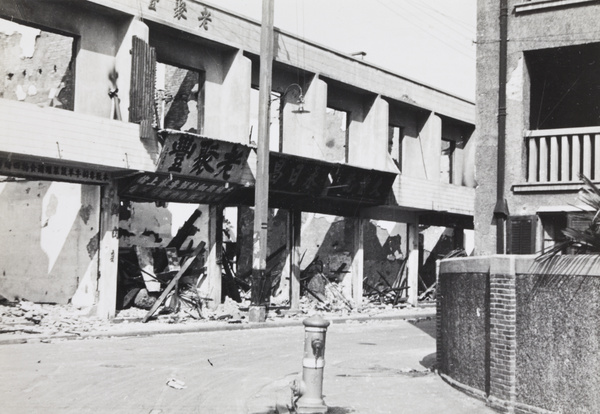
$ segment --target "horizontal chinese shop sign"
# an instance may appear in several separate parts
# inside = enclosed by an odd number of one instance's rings
[[[30,161],[3,156],[0,156],[0,175],[19,177],[23,178],[41,180],[62,181],[91,184],[105,184],[110,182],[110,174],[105,171],[101,171],[84,167],[43,161]]]
[[[326,197],[330,197],[376,204],[384,204],[397,175],[396,173],[376,170],[371,170],[343,164],[337,164],[331,173],[331,183],[328,187],[326,193]]]
[[[253,175],[248,164],[248,158],[252,147],[245,145],[207,138],[196,134],[170,130],[166,130],[159,133],[164,139],[163,148],[160,155],[156,171],[162,173],[185,176],[203,180],[207,180],[246,185],[251,185],[254,181]]]
[[[271,152],[270,157],[270,191],[281,193],[293,194],[318,198],[341,199],[368,204],[381,204],[385,202],[397,173],[366,169],[345,164],[332,163],[285,154]]]
[[[122,180],[119,185],[119,191],[121,196],[142,201],[158,201],[188,203],[197,203],[206,204],[217,203],[233,191],[233,187],[226,183],[194,179],[166,174],[154,173],[141,173],[141,174]]]

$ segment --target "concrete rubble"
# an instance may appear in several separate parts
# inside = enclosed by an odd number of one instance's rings
[[[228,298],[214,310],[203,307],[201,319],[190,315],[188,310],[183,307],[177,312],[164,314],[160,311],[147,323],[141,323],[148,310],[133,307],[119,311],[114,320],[103,320],[93,316],[93,309],[78,309],[71,305],[39,304],[24,300],[10,302],[3,300],[0,304],[0,343],[26,342],[40,337],[44,341],[50,341],[54,339],[74,339],[101,336],[110,336],[110,332],[119,332],[122,337],[124,331],[130,330],[134,336],[142,331],[147,332],[155,331],[159,332],[168,325],[172,328],[178,326],[187,331],[196,327],[200,329],[217,326],[240,325],[248,327],[253,324],[249,322],[247,315],[250,302],[248,297],[238,303]],[[302,297],[298,311],[283,307],[270,307],[266,323],[300,323],[308,316],[318,313],[329,319],[338,319],[401,318],[403,314],[422,313],[424,317],[431,317],[436,308],[428,306],[416,308],[403,304],[394,307],[390,304],[365,303],[361,308],[349,310],[346,306],[331,306],[327,303]]]

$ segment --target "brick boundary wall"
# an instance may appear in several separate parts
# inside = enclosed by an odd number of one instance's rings
[[[487,402],[491,407],[512,413],[516,397],[516,284],[515,263],[513,257],[493,257],[490,266],[490,307],[489,311],[490,335],[489,347],[490,351],[489,368],[490,394]]]
[[[501,412],[520,414],[558,414],[555,412],[517,402],[516,397],[517,322],[516,317],[517,309],[516,278],[518,264],[514,256],[502,256],[498,255],[471,261],[470,266],[468,260],[461,259],[441,270],[440,277],[449,276],[454,273],[472,273],[489,272],[489,344],[489,355],[486,367],[489,377],[489,391],[479,390],[457,381],[438,369],[443,366],[444,351],[442,345],[442,325],[443,317],[441,303],[438,299],[436,320],[437,358],[438,374],[450,385],[476,398],[486,401],[487,405]]]
[[[441,292],[439,278],[439,271],[437,277],[437,282],[438,291],[437,293],[438,297],[436,300],[436,365],[435,369],[439,370],[442,365],[442,351],[443,353],[442,344],[442,302],[439,297]]]

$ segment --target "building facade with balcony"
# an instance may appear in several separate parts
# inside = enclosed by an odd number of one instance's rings
[[[577,204],[577,193],[581,185],[581,173],[597,183],[600,179],[600,139],[598,103],[595,98],[598,82],[596,74],[600,47],[595,35],[595,18],[600,10],[598,2],[577,0],[511,1],[507,3],[506,15],[507,25],[506,58],[504,63],[500,50],[502,40],[499,26],[500,10],[496,1],[484,1],[479,4],[477,72],[478,138],[476,164],[478,181],[475,220],[477,254],[484,255],[496,252],[498,223],[506,223],[504,250],[497,253],[531,254],[546,249],[562,239],[562,230],[567,227],[587,226],[588,221]],[[505,106],[500,109],[499,96],[499,72],[504,65],[506,69]],[[501,114],[505,114],[505,138],[499,137],[498,123]],[[497,160],[502,139],[505,143],[505,157],[497,164],[488,160]],[[505,220],[497,220],[503,209],[497,198],[505,198]],[[498,181],[499,170],[504,179]]]
[[[5,178],[1,184],[3,279],[0,292],[4,297],[95,306],[99,315],[107,318],[115,314],[120,259],[128,248],[166,246],[177,233],[174,204],[185,205],[186,219],[191,211],[199,208],[198,233],[180,242],[190,249],[206,242],[205,292],[217,305],[221,300],[221,230],[224,207],[251,208],[256,167],[256,129],[254,111],[258,88],[260,24],[208,3],[188,0],[104,0],[45,2],[11,0],[0,3],[0,16],[3,20],[2,70],[5,77],[0,104],[0,172]],[[351,269],[346,294],[360,303],[365,263],[365,236],[373,219],[402,224],[403,252],[417,261],[419,225],[448,226],[461,230],[471,228],[474,202],[473,157],[474,106],[471,102],[276,29],[271,107],[270,208],[288,212],[271,238],[283,244],[285,268],[281,270],[292,306],[297,305],[301,264],[300,241],[316,239],[317,231],[310,228],[306,213],[341,217],[347,225],[344,249]],[[410,262],[410,299],[416,301],[419,265]]]
[[[589,227],[589,214],[578,202],[578,190],[582,185],[581,174],[597,183],[600,179],[600,137],[598,104],[596,98],[600,44],[597,37],[596,19],[600,12],[598,1],[574,0],[484,0],[478,2],[476,200],[474,257],[442,260],[439,271],[437,350],[439,372],[448,382],[485,401],[500,412],[519,413],[555,413],[596,412],[600,409],[598,364],[600,340],[598,302],[600,284],[597,255],[558,254],[547,260],[539,260],[538,252],[560,241],[564,227]]]

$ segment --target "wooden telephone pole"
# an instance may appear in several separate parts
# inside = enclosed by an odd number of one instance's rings
[[[266,318],[266,310],[270,300],[271,281],[266,272],[268,216],[269,180],[269,135],[270,99],[272,84],[273,40],[274,12],[274,0],[263,0],[262,12],[259,87],[259,108],[257,158],[257,167],[255,187],[255,201],[252,264],[252,279],[251,302],[249,316],[250,322],[264,322]]]

